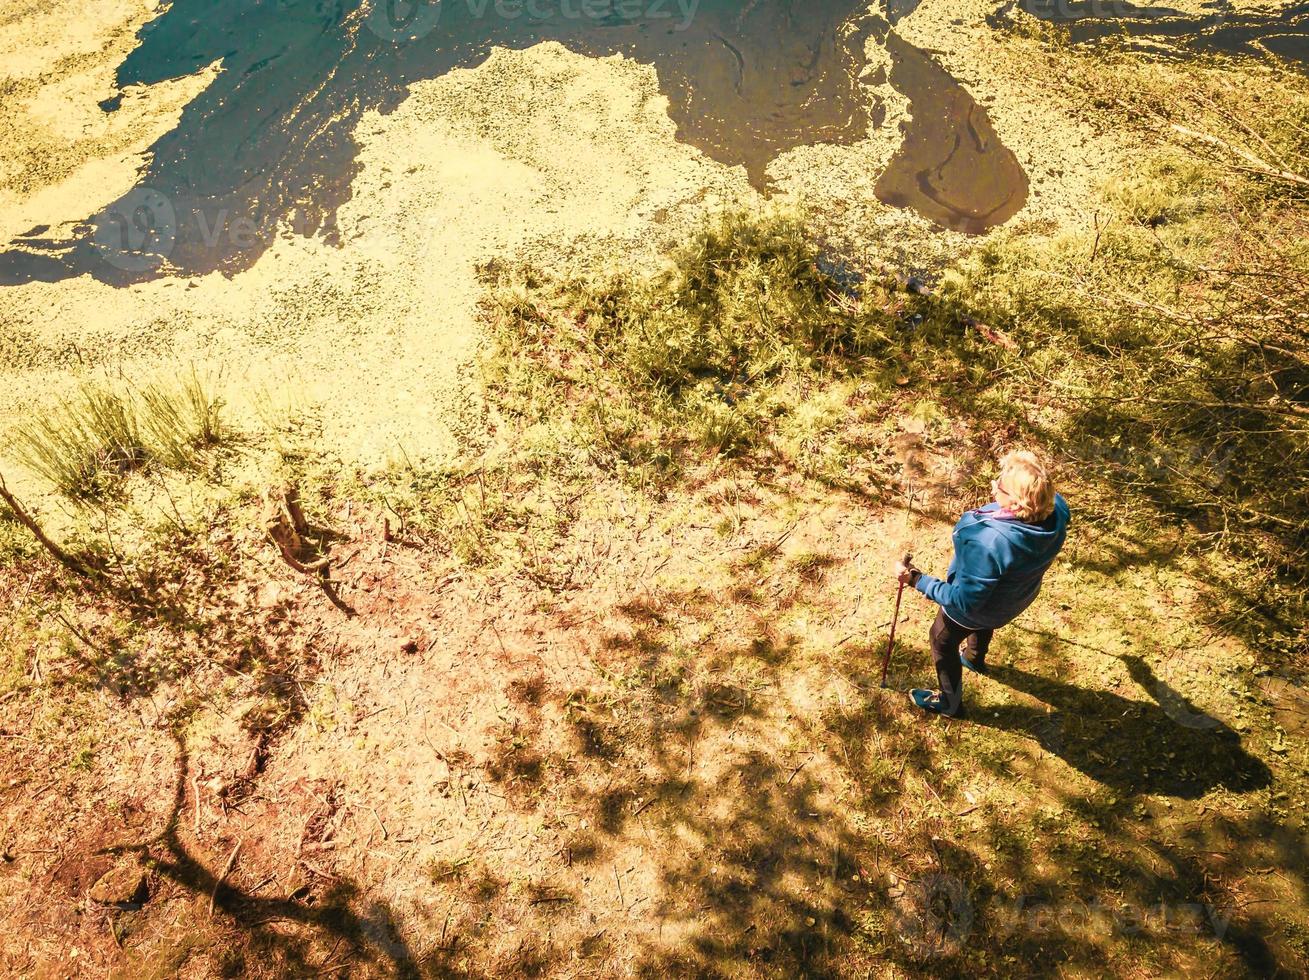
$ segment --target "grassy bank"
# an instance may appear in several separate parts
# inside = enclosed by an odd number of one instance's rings
[[[859,278],[816,245],[798,216],[728,217],[674,254],[657,277],[589,282],[540,282],[529,269],[490,269],[497,292],[490,306],[495,347],[487,376],[500,404],[531,445],[566,445],[604,473],[668,488],[698,469],[727,460],[756,476],[789,471],[890,505],[914,478],[905,450],[905,415],[916,452],[956,450],[982,467],[961,474],[962,488],[983,496],[997,448],[1020,441],[1044,447],[1079,494],[1082,519],[1209,562],[1214,571],[1210,598],[1231,622],[1244,621],[1272,663],[1301,643],[1309,540],[1305,334],[1302,307],[1309,269],[1303,201],[1295,187],[1222,168],[1170,146],[1143,169],[1107,186],[1103,226],[1050,239],[998,238],[927,285]],[[1269,133],[1297,132],[1294,118],[1267,120]],[[1278,149],[1276,159],[1303,159],[1304,147]]]

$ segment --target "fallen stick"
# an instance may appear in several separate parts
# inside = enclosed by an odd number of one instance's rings
[[[297,862],[317,876],[330,881],[337,881],[340,879],[336,875],[326,872],[319,867],[300,857]]]
[[[277,547],[284,561],[295,571],[307,574],[321,573],[328,569],[331,561],[330,557],[324,557],[309,563],[301,562],[294,556],[286,543],[269,531],[268,537]]]
[[[1272,177],[1303,187],[1309,187],[1309,178],[1290,172],[1264,160],[1251,152],[1210,134],[1203,133],[1175,123],[1172,127],[1178,133],[1224,150],[1237,157],[1251,164],[1255,172],[1265,176]]]
[[[214,886],[209,899],[208,910],[208,916],[212,917],[218,892],[224,884],[227,878],[233,869],[242,845],[243,840],[239,838]]]
[[[46,535],[37,521],[29,515],[9,490],[2,475],[0,475],[0,497],[16,518],[37,540],[40,545],[57,561],[67,569],[84,578],[92,578],[92,572],[84,562],[72,556],[57,545]]]

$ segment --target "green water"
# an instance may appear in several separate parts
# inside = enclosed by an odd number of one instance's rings
[[[1027,200],[1027,177],[977,101],[930,56],[899,37],[895,26],[918,0],[887,0],[885,7],[869,9],[862,0],[382,0],[372,7],[357,0],[176,0],[140,31],[139,43],[116,71],[119,87],[188,76],[219,60],[223,70],[185,109],[177,125],[153,145],[135,190],[88,219],[73,242],[53,241],[36,228],[0,252],[0,284],[89,274],[113,283],[249,267],[270,244],[278,228],[332,238],[335,212],[350,196],[358,149],[352,133],[365,110],[391,111],[406,98],[411,83],[484,62],[494,45],[520,49],[550,39],[586,55],[623,54],[654,66],[679,138],[725,164],[743,167],[753,184],[768,193],[767,166],[781,154],[802,144],[852,144],[887,123],[874,89],[861,84],[868,40],[889,50],[889,84],[909,99],[912,119],[888,136],[902,146],[876,184],[877,197],[893,206],[915,210],[942,227],[976,234],[1009,220]],[[116,111],[116,98],[103,104],[106,114]]]

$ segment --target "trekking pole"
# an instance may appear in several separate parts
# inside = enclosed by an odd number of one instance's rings
[[[898,586],[886,652],[883,661],[880,685],[884,689],[898,621],[898,615],[905,582],[900,582]],[[912,560],[912,554],[907,551],[903,559],[904,567],[910,567]]]

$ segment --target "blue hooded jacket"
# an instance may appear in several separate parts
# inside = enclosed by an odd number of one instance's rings
[[[1030,524],[1003,513],[997,503],[964,513],[953,531],[954,555],[945,581],[923,573],[915,584],[918,591],[941,606],[949,618],[967,629],[993,629],[1007,624],[1029,606],[1039,593],[1043,575],[1065,542],[1070,515],[1068,503],[1056,493],[1053,513],[1039,524]]]

